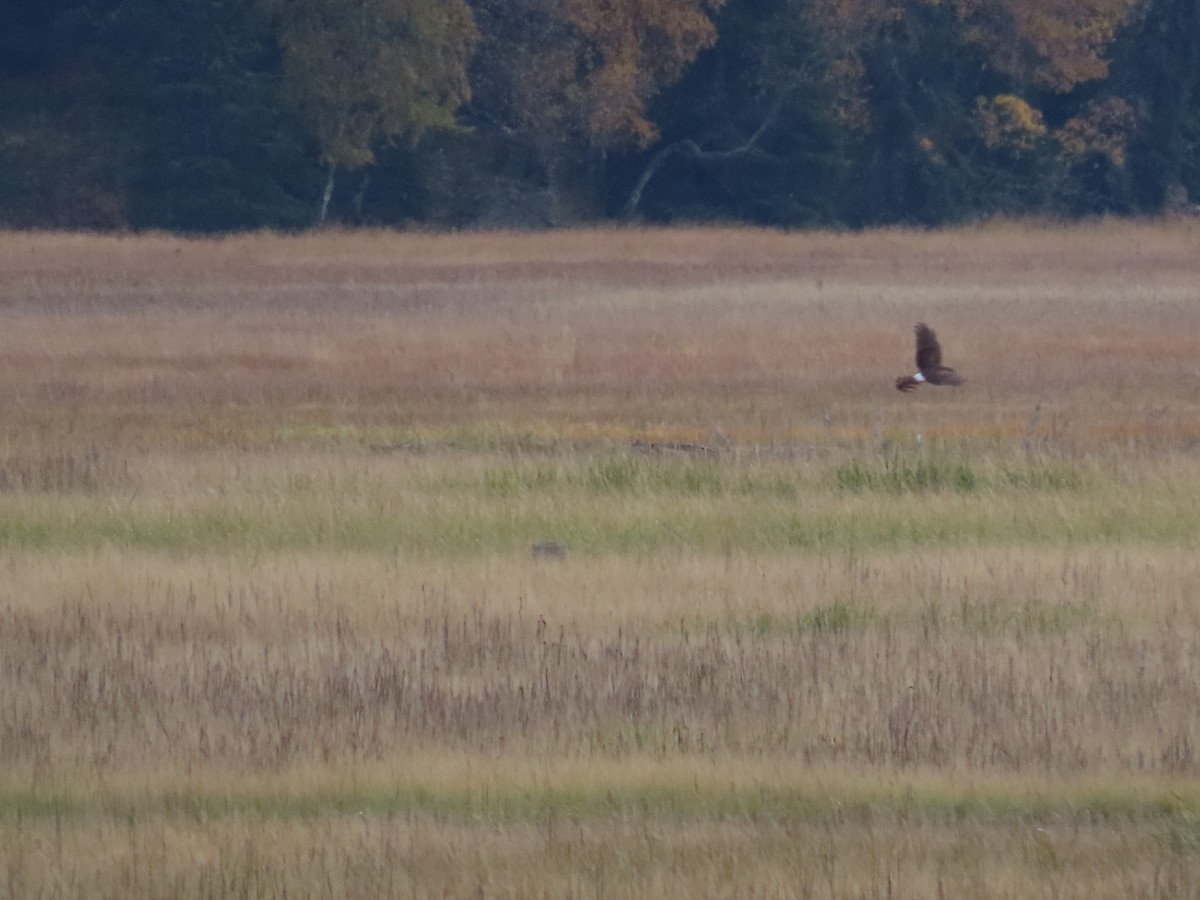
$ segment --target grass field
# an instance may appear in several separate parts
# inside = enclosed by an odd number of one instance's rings
[[[219,240],[0,233],[0,897],[1198,897],[1200,881],[1200,226],[1099,223],[1083,226],[998,224],[950,233],[791,234],[721,230],[567,232],[541,235],[336,233]],[[913,368],[912,324],[931,323],[966,385],[902,395],[891,384]]]

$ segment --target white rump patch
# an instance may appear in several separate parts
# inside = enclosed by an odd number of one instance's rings
[[[913,376],[912,380],[919,383],[927,381],[926,380],[925,376],[919,372]]]

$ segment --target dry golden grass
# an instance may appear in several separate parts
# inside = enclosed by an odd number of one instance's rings
[[[1030,896],[1191,896],[1198,872],[1200,649],[1200,455],[1200,232],[1188,225],[1102,223],[1083,227],[997,225],[951,233],[791,234],[718,230],[435,235],[340,233],[187,241],[166,237],[0,236],[0,896]],[[890,383],[912,366],[911,325],[929,320],[968,385],[901,396]],[[539,541],[563,542],[565,559],[532,556]]]
[[[295,438],[299,428],[506,429],[574,435],[594,428],[707,438],[716,431],[736,443],[826,440],[829,430],[853,440],[918,423],[929,432],[1010,439],[1023,434],[1039,402],[1041,432],[1088,444],[1125,440],[1176,447],[1194,439],[1199,350],[1196,234],[1186,226],[1143,225],[1050,230],[1001,228],[946,234],[797,235],[726,232],[576,232],[532,238],[501,235],[450,237],[343,234],[296,238],[264,236],[216,241],[11,234],[0,241],[5,328],[0,340],[0,371],[8,388],[1,409],[13,440],[124,441],[245,446]],[[953,398],[921,394],[900,403],[881,388],[911,366],[912,319],[932,321],[970,384]]]
[[[125,552],[90,558],[12,556],[8,567],[14,594],[28,599],[3,613],[2,755],[10,784],[77,791],[123,779],[245,779],[283,771],[350,771],[369,782],[387,771],[414,788],[448,789],[421,761],[447,754],[541,766],[583,758],[599,786],[610,786],[604,763],[659,764],[662,775],[700,759],[712,785],[741,783],[746,761],[767,761],[782,768],[753,782],[805,783],[812,767],[897,771],[923,767],[945,773],[1113,777],[1193,773],[1200,685],[1192,654],[1198,614],[1187,601],[1199,564],[1181,550],[1035,552],[1015,549],[943,553],[913,561],[901,555],[809,555],[803,558],[602,559],[557,565],[491,559],[453,565],[364,559],[191,560],[174,564]]]
[[[275,896],[629,897],[698,896],[743,897],[1017,897],[1110,898],[1191,896],[1200,873],[1194,854],[1194,834],[1174,836],[1157,823],[1091,823],[1075,818],[1032,820],[1016,829],[983,821],[921,820],[868,811],[833,815],[826,824],[750,821],[661,822],[639,816],[580,822],[566,815],[537,823],[471,825],[442,819],[346,814],[264,825],[258,817],[230,816],[215,822],[172,816],[90,824],[38,825],[5,835],[12,866],[6,888],[17,897],[39,891],[94,897]]]

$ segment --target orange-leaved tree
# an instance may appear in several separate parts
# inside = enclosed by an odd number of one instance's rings
[[[962,25],[964,40],[981,48],[994,69],[1024,84],[1064,92],[1080,83],[1107,75],[1105,52],[1139,0],[950,0],[949,5]],[[814,20],[826,29],[837,34],[846,49],[855,51],[882,28],[918,14],[923,7],[942,6],[942,0],[813,0]]]
[[[980,183],[999,185],[1005,180],[985,174],[986,166],[998,166],[1013,174],[1012,162],[1020,157],[1026,182],[1040,161],[1052,166],[1047,151],[1054,137],[1038,107],[1049,94],[1065,95],[1078,85],[1107,76],[1109,50],[1119,30],[1141,0],[812,0],[813,22],[827,35],[826,46],[843,48],[833,61],[842,79],[841,94],[846,121],[863,135],[862,163],[872,176],[863,178],[864,197],[886,197],[890,215],[900,218],[922,203],[927,210],[922,220],[943,220],[964,197],[978,196]],[[1014,181],[1014,194],[1029,194],[1027,183]]]
[[[1080,83],[1107,76],[1106,51],[1138,0],[954,0],[955,11],[967,26],[967,37],[984,48],[993,67],[1025,84],[1064,93]]]
[[[665,86],[676,80],[698,53],[717,39],[711,16],[726,0],[471,0],[484,38],[473,68],[473,84],[480,120],[496,126],[498,131],[527,148],[551,189],[558,189],[571,171],[579,172],[610,149],[645,145],[656,137],[657,129],[647,112],[648,103]]]

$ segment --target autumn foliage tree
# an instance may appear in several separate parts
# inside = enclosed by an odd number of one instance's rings
[[[454,127],[457,108],[471,96],[466,67],[479,36],[470,10],[463,0],[261,0],[278,20],[280,42],[284,49],[284,71],[294,100],[312,127],[328,172],[319,218],[324,221],[338,168],[354,170],[374,162],[378,144],[402,138],[414,139],[426,130]]]
[[[527,151],[551,191],[559,190],[611,151],[647,145],[657,137],[658,129],[647,113],[647,104],[667,85],[678,79],[700,50],[714,43],[717,34],[710,16],[725,0],[473,0],[473,6],[485,37],[474,66],[475,108],[484,127],[491,127]]]
[[[257,227],[296,228],[326,216],[385,225],[550,225],[630,214],[662,222],[712,219],[789,226],[823,223],[856,227],[895,222],[935,225],[991,214],[1193,211],[1200,194],[1200,6],[1199,0],[179,0],[0,0],[0,226],[13,227],[151,228],[213,232]]]
[[[988,208],[1015,213],[1052,203],[1060,169],[1047,152],[1054,133],[1046,104],[1068,110],[1072,91],[1108,75],[1107,51],[1139,0],[814,0],[814,21],[842,51],[840,62],[848,110],[856,110],[863,140],[858,198],[862,220],[914,219],[930,223]]]
[[[1195,0],[1145,0],[1136,7],[1129,26],[1119,38],[1114,49],[1113,74],[1104,87],[1107,93],[1125,100],[1136,114],[1135,128],[1128,141],[1128,163],[1135,205],[1144,210],[1156,210],[1165,205],[1186,207],[1200,201],[1200,3]]]
[[[644,154],[634,154],[635,169],[626,176],[631,185],[621,205],[625,215],[661,220],[705,215],[705,209],[717,208],[742,220],[763,224],[807,224],[828,221],[846,169],[839,105],[840,75],[833,69],[829,46],[822,43],[810,19],[811,0],[730,0],[713,19],[719,33],[715,45],[701,52],[678,85],[667,90],[651,109],[664,138]]]
[[[1108,71],[1106,52],[1137,0],[954,0],[956,15],[964,22],[966,39],[982,47],[996,70],[1012,77],[1019,83],[1062,93],[1084,82],[1104,77]]]

